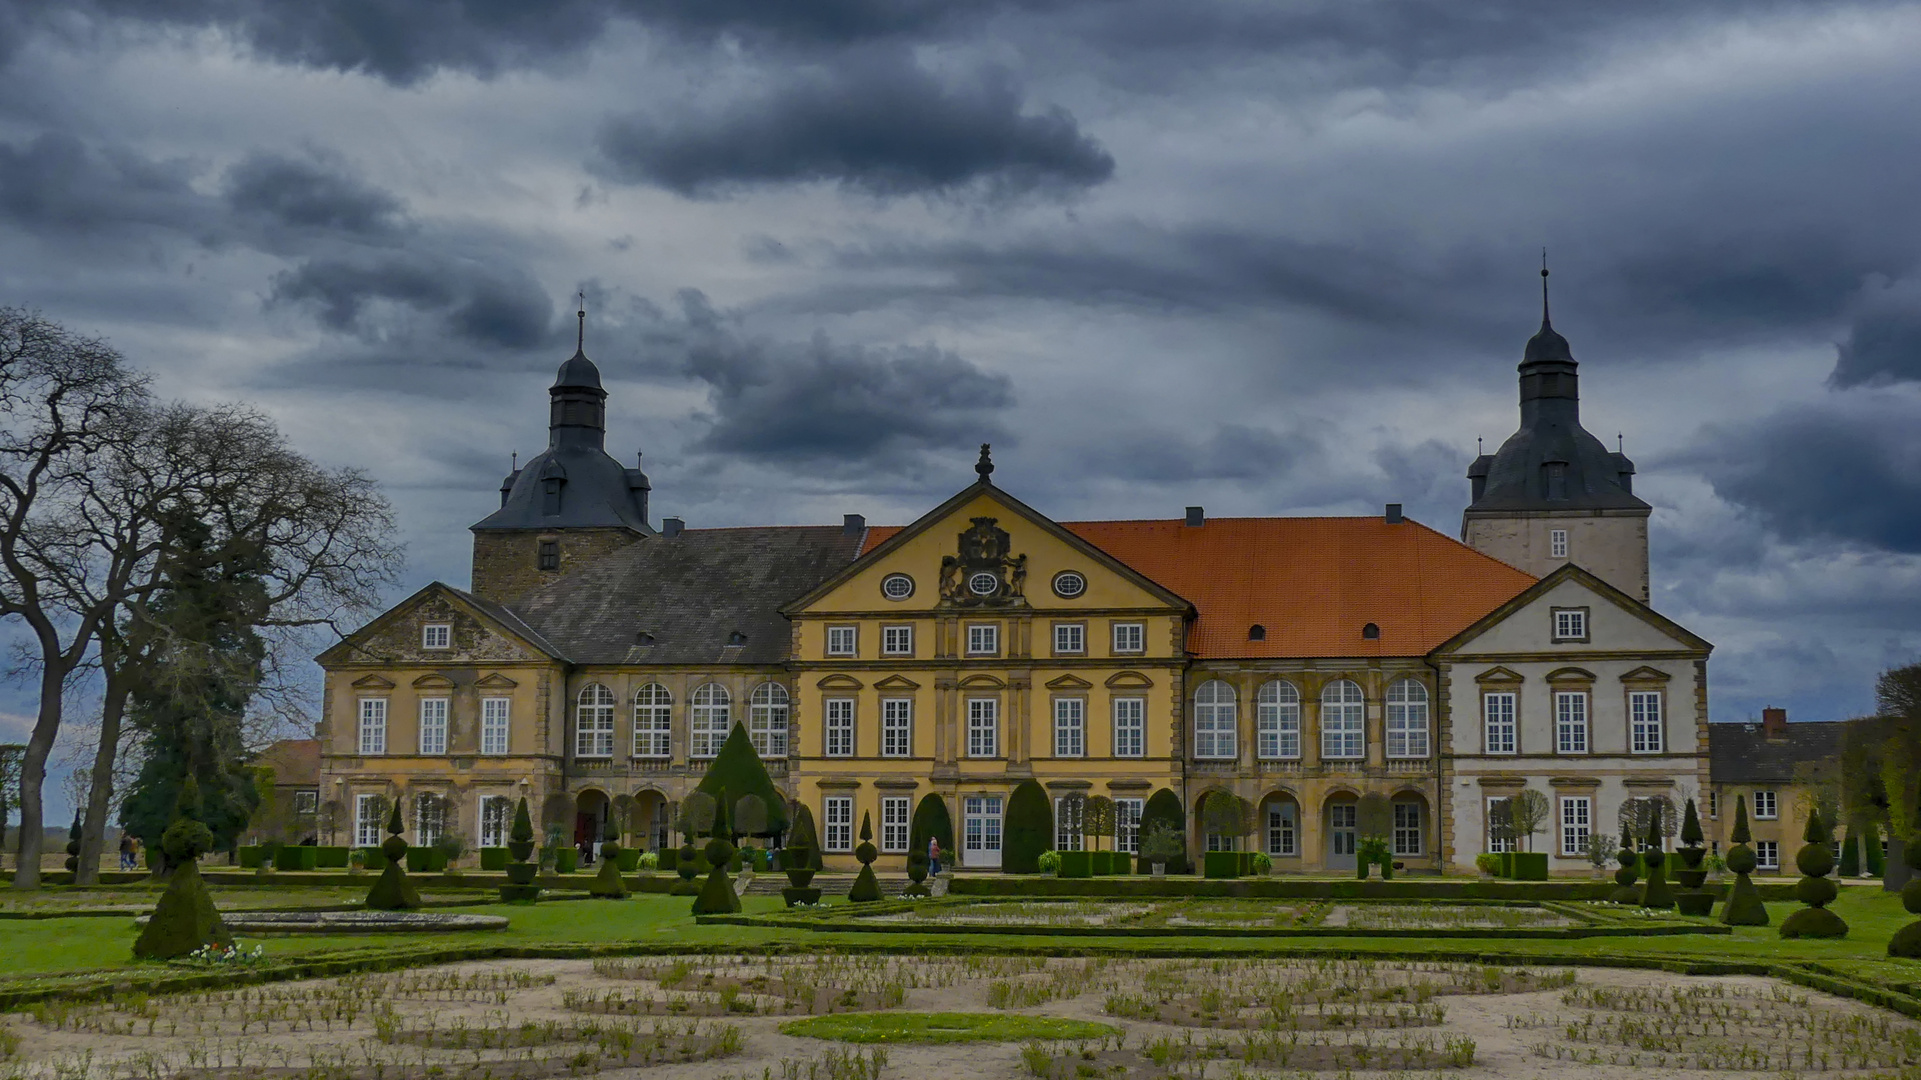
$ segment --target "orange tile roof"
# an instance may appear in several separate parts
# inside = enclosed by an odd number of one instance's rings
[[[283,739],[271,744],[256,756],[254,765],[274,768],[276,787],[297,786],[313,786],[319,784],[320,764],[320,742],[316,739]]]
[[[1060,523],[1064,528],[1194,604],[1199,615],[1190,632],[1188,650],[1202,658],[1414,656],[1427,653],[1535,582],[1535,578],[1414,521],[1389,526],[1381,517],[1213,518],[1192,528],[1179,519]],[[863,553],[900,531],[900,527],[870,527]],[[1380,626],[1379,639],[1363,639],[1361,628],[1370,621]],[[1265,641],[1248,641],[1248,629],[1258,623],[1266,628]]]

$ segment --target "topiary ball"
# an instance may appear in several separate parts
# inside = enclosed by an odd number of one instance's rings
[[[1644,853],[1643,858],[1647,867],[1651,873],[1661,870],[1665,864],[1666,858],[1666,853],[1659,849],[1651,849]]]
[[[389,835],[379,848],[390,863],[399,862],[405,855],[410,845],[398,834]]]
[[[909,852],[906,863],[908,875],[911,881],[917,884],[925,880],[928,872],[929,862],[927,854],[921,851]]]
[[[1832,902],[1838,894],[1838,886],[1832,879],[1824,877],[1805,877],[1796,882],[1796,897],[1802,903],[1811,907],[1823,907]]]
[[[1809,844],[1802,847],[1796,857],[1796,865],[1800,872],[1808,877],[1817,878],[1823,877],[1833,870],[1835,863],[1831,850],[1825,844]]]
[[[1909,913],[1921,915],[1921,877],[1911,878],[1903,888],[1900,895],[1905,908]]]
[[[601,853],[603,860],[613,862],[622,852],[622,846],[616,841],[605,841],[601,847]]]
[[[1758,864],[1756,856],[1752,849],[1745,845],[1736,845],[1730,849],[1726,859],[1726,866],[1729,871],[1738,874],[1748,874],[1753,872]]]
[[[1614,873],[1614,879],[1619,887],[1626,888],[1633,886],[1637,880],[1638,876],[1633,867],[1623,866]]]
[[[1616,852],[1616,859],[1621,867],[1630,869],[1638,865],[1640,856],[1633,850],[1625,847]]]
[[[1794,912],[1783,922],[1779,934],[1784,938],[1836,938],[1845,937],[1849,929],[1845,921],[1834,913],[1823,908],[1807,907]]]
[[[212,848],[213,838],[210,829],[202,822],[184,818],[175,820],[162,834],[162,848],[171,862],[178,864],[192,862]]]
[[[704,854],[710,866],[722,866],[731,859],[734,852],[733,845],[724,838],[720,837],[709,838],[704,848]]]
[[[1690,870],[1698,870],[1705,860],[1707,852],[1705,848],[1697,847],[1689,847],[1680,849],[1681,862]]]
[[[874,844],[870,841],[865,841],[857,846],[855,853],[857,860],[864,865],[871,864],[877,859],[878,851]]]
[[[1887,951],[1890,956],[1913,959],[1921,959],[1921,921],[1917,921],[1902,928],[1895,933],[1890,940]]]
[[[1909,837],[1904,846],[1903,861],[1909,869],[1921,874],[1921,832]]]

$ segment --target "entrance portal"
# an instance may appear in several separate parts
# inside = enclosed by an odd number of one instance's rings
[[[1003,799],[998,796],[969,796],[963,799],[963,818],[962,865],[969,868],[999,869],[1002,864]]]

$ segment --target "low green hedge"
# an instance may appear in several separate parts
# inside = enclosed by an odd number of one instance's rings
[[[954,896],[1004,896],[1118,898],[1153,897],[1244,897],[1286,899],[1361,899],[1444,900],[1477,899],[1530,901],[1551,900],[1605,900],[1614,886],[1608,881],[1561,879],[1534,882],[1449,878],[1398,878],[1392,881],[1300,878],[1286,875],[1237,880],[1205,880],[1187,876],[1115,878],[1080,880],[1041,876],[960,875],[953,879],[948,890]],[[1766,901],[1793,900],[1794,881],[1756,882]]]
[[[408,849],[406,853],[406,868],[409,873],[437,873],[445,870],[447,861],[445,853],[435,848],[415,846]]]
[[[1234,879],[1253,876],[1253,853],[1234,851],[1205,852],[1203,859],[1203,877],[1209,879]]]
[[[503,872],[511,859],[508,849],[504,847],[481,847],[479,851],[479,858],[480,870],[488,872]]]
[[[1058,853],[1059,863],[1058,878],[1090,878],[1095,876],[1093,853],[1086,851],[1063,851]]]
[[[318,849],[312,846],[298,845],[280,845],[274,853],[273,869],[284,871],[313,871],[318,869]]]
[[[349,865],[350,849],[344,846],[319,846],[312,849],[316,852],[314,869],[346,869]]]
[[[1517,852],[1508,854],[1508,877],[1522,881],[1549,881],[1548,858],[1547,853]]]
[[[369,871],[377,871],[384,870],[386,865],[386,857],[379,847],[363,847],[351,849],[361,854],[363,868]]]

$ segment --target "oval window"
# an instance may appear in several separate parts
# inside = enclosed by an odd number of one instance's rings
[[[1083,576],[1077,572],[1071,571],[1064,571],[1053,577],[1053,589],[1057,595],[1063,598],[1074,598],[1084,593],[1086,589],[1086,582]]]
[[[972,592],[981,596],[989,596],[999,591],[1001,583],[997,575],[985,572],[981,572],[971,576],[969,580],[969,587]]]
[[[895,573],[886,576],[881,583],[881,588],[884,596],[891,600],[902,600],[911,596],[915,588],[915,584],[912,578],[904,574]]]

